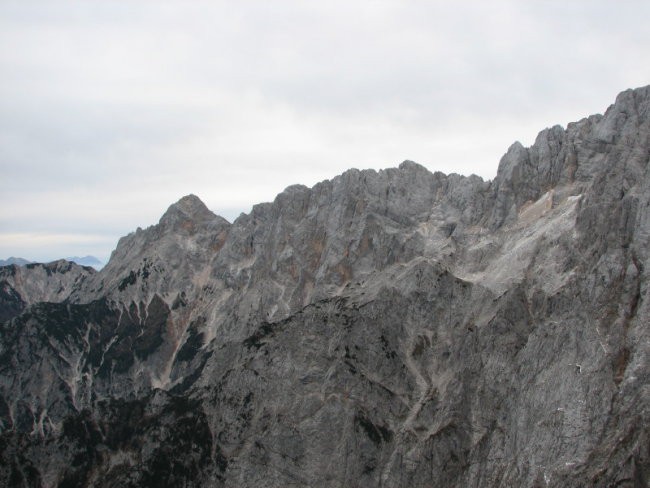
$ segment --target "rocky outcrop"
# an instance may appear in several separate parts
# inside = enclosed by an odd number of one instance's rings
[[[650,223],[650,87],[624,91],[604,114],[542,131],[530,149],[515,143],[502,159],[495,180],[433,173],[410,161],[387,171],[353,170],[312,187],[294,186],[231,223],[211,213],[196,197],[189,195],[170,207],[158,224],[122,238],[106,267],[48,303],[23,303],[0,328],[0,483],[19,486],[612,486],[646,487],[650,481],[650,341],[648,291]]]
[[[30,263],[20,266],[15,264],[0,267],[0,322],[8,320],[20,314],[30,304],[41,302],[61,302],[67,299],[72,292],[80,289],[86,280],[95,273],[94,268],[82,266],[65,260],[59,260],[48,263]]]

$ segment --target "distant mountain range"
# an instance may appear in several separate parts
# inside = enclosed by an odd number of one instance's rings
[[[98,269],[104,266],[104,263],[97,258],[88,254],[87,256],[83,257],[74,256],[65,258],[68,261],[74,262],[80,265],[87,266],[91,266]]]
[[[97,258],[90,255],[82,257],[74,256],[65,258],[65,260],[70,261],[83,266],[89,266],[93,267],[97,269],[101,269],[105,264]],[[10,257],[5,260],[0,260],[0,266],[4,266],[15,265],[22,266],[33,263],[35,262],[23,258],[17,257]]]
[[[32,261],[27,260],[23,258],[15,257],[9,257],[8,259],[4,260],[0,260],[0,266],[4,266],[15,265],[21,266],[32,263]]]

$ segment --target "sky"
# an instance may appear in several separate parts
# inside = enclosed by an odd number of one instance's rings
[[[168,206],[190,192],[199,196],[211,210],[231,221],[257,203],[271,200],[288,185],[299,183],[311,186],[351,168],[388,168],[410,158],[432,170],[494,178],[501,157],[515,140],[530,146],[541,129],[605,111],[621,90],[650,84],[650,1],[417,1],[206,1],[118,0],[68,1],[0,0],[0,258],[18,256],[37,261],[90,253],[106,261],[120,236],[156,223]]]

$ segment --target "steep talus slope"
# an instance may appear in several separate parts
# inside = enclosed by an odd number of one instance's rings
[[[650,236],[650,87],[624,91],[606,113],[542,131],[530,149],[515,143],[502,159],[495,180],[433,173],[412,162],[380,172],[351,170],[312,188],[295,185],[231,224],[210,212],[194,195],[171,206],[158,224],[121,239],[107,267],[77,283],[64,283],[60,292],[8,309],[7,317],[21,314],[0,325],[0,483],[12,486],[615,486],[646,487],[650,481],[650,343],[648,287]]]

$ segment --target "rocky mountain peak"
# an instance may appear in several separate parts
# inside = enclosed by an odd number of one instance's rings
[[[407,171],[423,172],[424,171],[428,173],[429,171],[427,168],[421,165],[420,164],[410,160],[404,160],[398,167],[400,170]]]
[[[262,486],[484,487],[647,486],[650,481],[650,343],[648,286],[650,274],[650,87],[622,93],[604,114],[543,130],[530,148],[515,142],[503,157],[495,180],[434,173],[411,161],[381,171],[352,169],[312,187],[295,185],[230,224],[212,213],[192,194],[172,205],[157,224],[122,238],[105,269],[68,284],[57,275],[74,276],[63,262],[47,268],[6,268],[0,288],[9,320],[0,323],[0,485],[61,486]],[[61,293],[42,296],[48,301],[29,303],[20,296],[55,276]]]
[[[161,218],[159,224],[167,226],[175,226],[179,224],[190,222],[200,223],[216,219],[216,215],[206,207],[204,203],[196,195],[190,194],[183,197],[175,203],[171,205]]]

